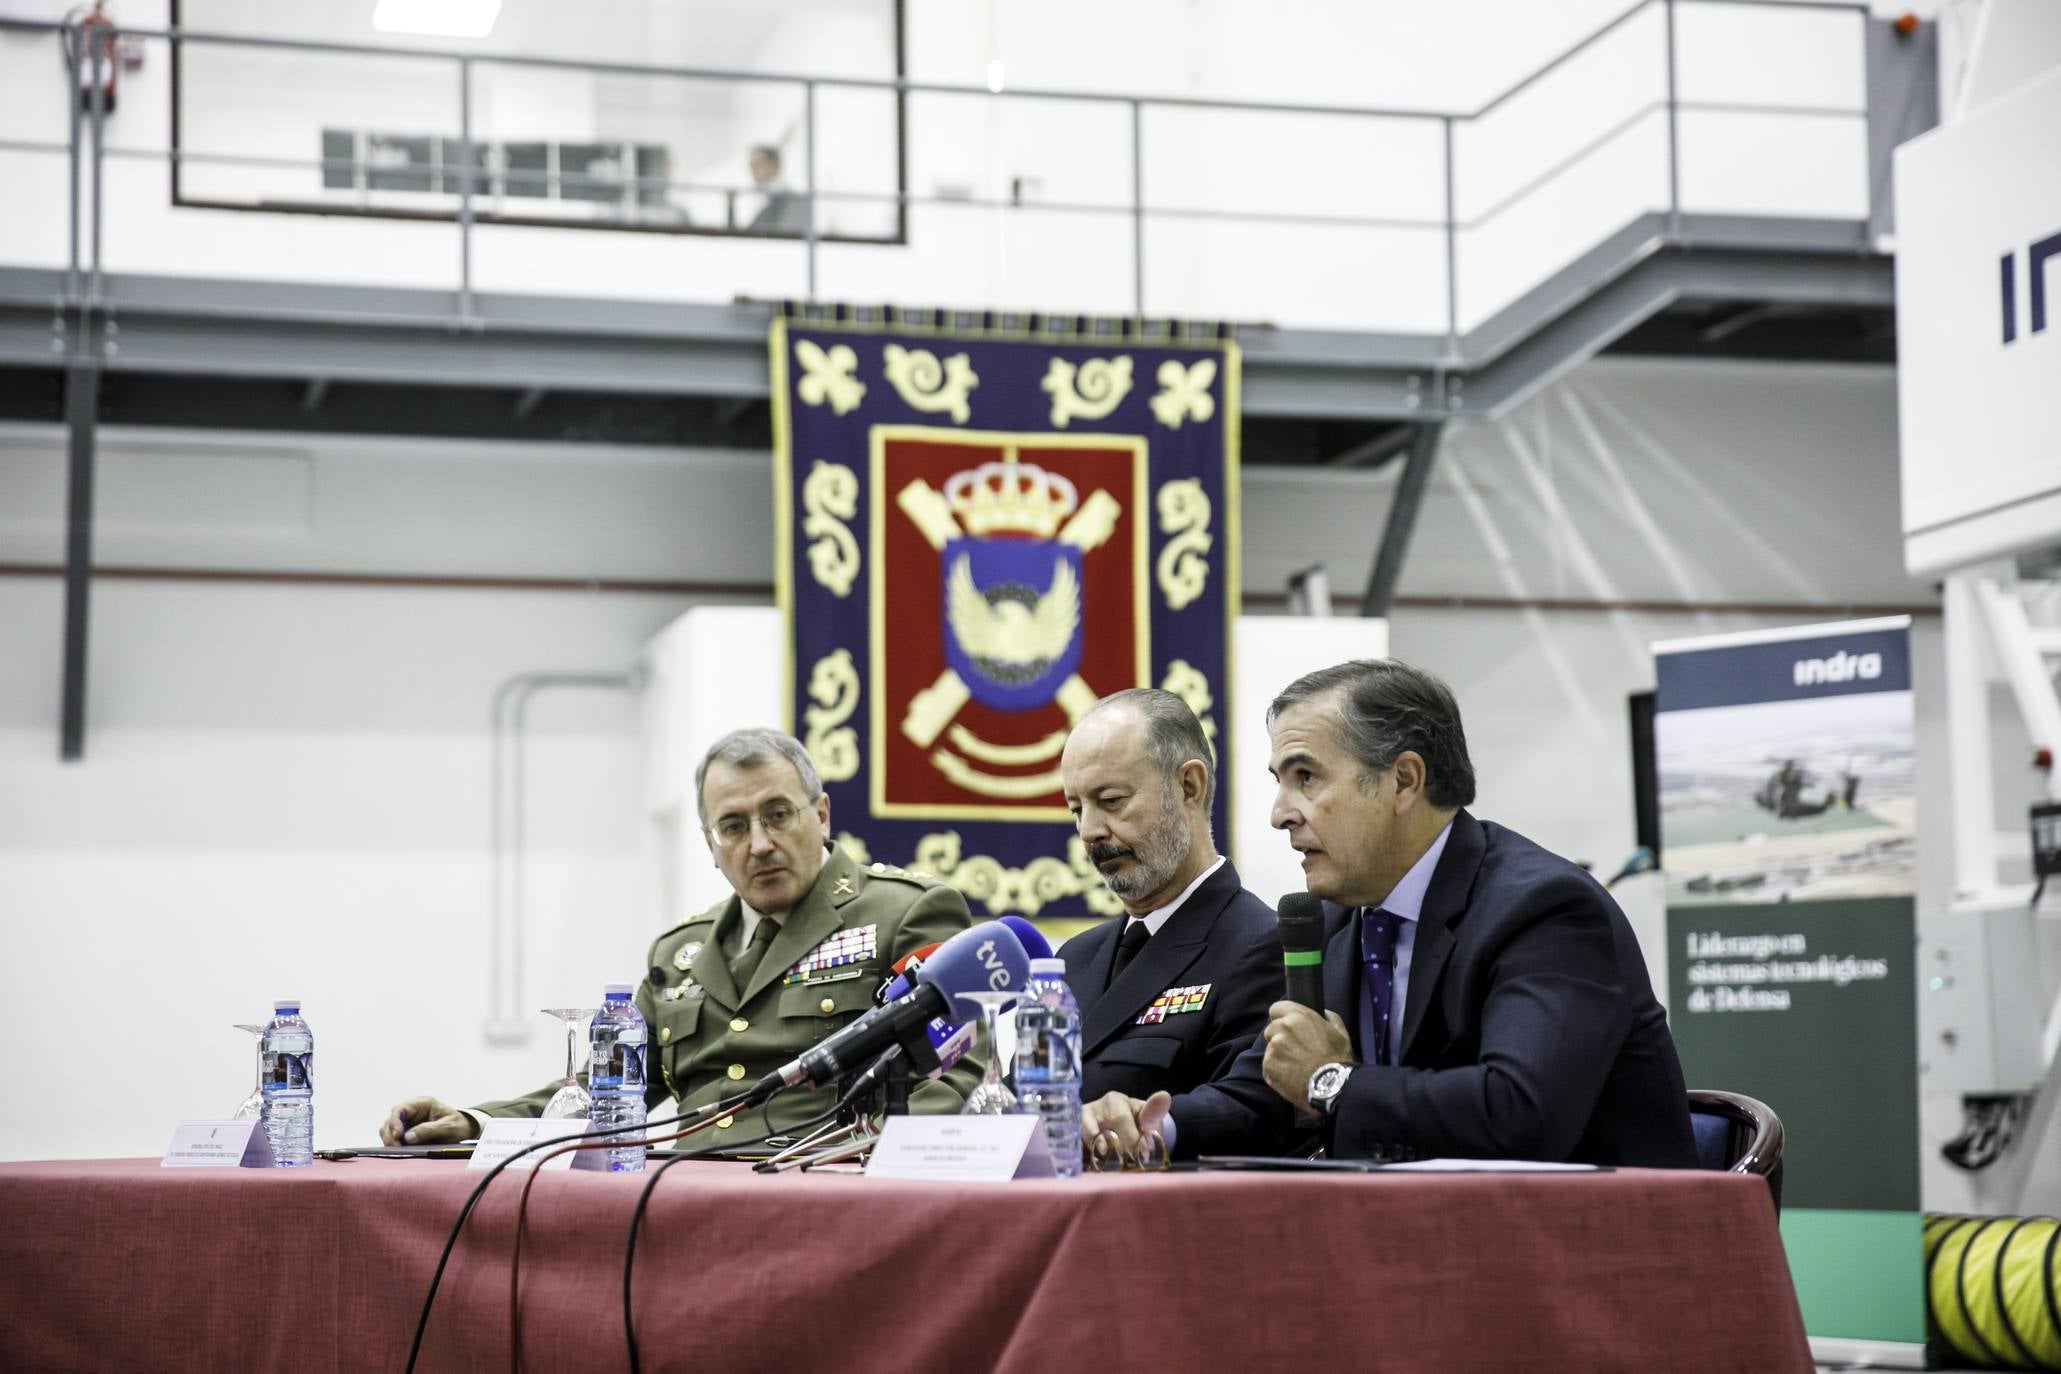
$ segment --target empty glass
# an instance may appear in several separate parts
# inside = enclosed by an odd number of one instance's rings
[[[974,1115],[1002,1115],[1015,1113],[1018,1109],[1017,1097],[1002,1080],[1001,1061],[997,1031],[999,1011],[1004,1006],[1012,1003],[1021,995],[1017,990],[964,992],[955,995],[960,999],[980,1005],[988,1050],[985,1078],[966,1098],[961,1114]]]
[[[260,1119],[262,1115],[263,1099],[261,1086],[263,1073],[262,1044],[263,1024],[234,1023],[234,1028],[250,1033],[253,1038],[253,1082],[249,1093],[236,1110],[231,1119],[239,1121]]]
[[[542,1008],[544,1014],[558,1018],[565,1024],[566,1036],[565,1080],[544,1109],[543,1116],[548,1119],[586,1119],[590,1116],[591,1100],[589,1092],[577,1079],[578,1052],[581,1044],[579,1024],[595,1015],[593,1008]]]

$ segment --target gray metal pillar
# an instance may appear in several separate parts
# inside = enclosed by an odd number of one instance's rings
[[[1145,313],[1145,266],[1144,193],[1142,103],[1135,98],[1130,101],[1132,167],[1131,207],[1132,229],[1133,303],[1134,315],[1142,321]]]
[[[100,368],[77,362],[66,369],[65,402],[68,443],[67,533],[64,578],[63,666],[61,701],[60,757],[67,762],[82,758],[84,742],[96,433]]]
[[[1362,617],[1385,617],[1389,614],[1400,574],[1442,436],[1445,422],[1437,419],[1420,425],[1412,442],[1403,474],[1388,515],[1384,536],[1371,571],[1360,609]]]
[[[806,158],[805,169],[807,196],[806,205],[807,301],[814,302],[817,296],[819,224],[817,186],[816,138],[817,134],[817,88],[814,80],[804,83],[805,104]]]
[[[1869,242],[1895,230],[1893,158],[1895,148],[1936,126],[1939,114],[1938,23],[1925,22],[1909,35],[1896,32],[1894,20],[1865,18],[1867,63],[1866,109],[1869,167]]]

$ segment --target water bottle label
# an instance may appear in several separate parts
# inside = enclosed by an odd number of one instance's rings
[[[297,1053],[275,1051],[262,1054],[261,1084],[264,1091],[312,1091],[312,1051]]]

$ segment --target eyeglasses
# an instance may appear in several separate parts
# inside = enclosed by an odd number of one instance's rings
[[[801,813],[799,809],[783,801],[768,803],[756,816],[756,823],[769,836],[786,833],[794,826]],[[720,819],[709,831],[720,846],[733,847],[746,841],[750,834],[754,819],[733,814]]]

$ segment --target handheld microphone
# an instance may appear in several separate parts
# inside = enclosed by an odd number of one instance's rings
[[[1278,906],[1277,927],[1283,951],[1286,1000],[1296,1002],[1320,1013],[1324,1010],[1323,987],[1323,912],[1321,899],[1306,892],[1283,895]]]
[[[988,990],[1003,991],[1021,989],[1028,978],[1029,960],[1015,934],[1000,921],[978,924],[946,941],[916,974],[915,987],[856,1019],[780,1069],[766,1075],[753,1089],[749,1106],[757,1106],[782,1089],[804,1083],[814,1086],[834,1080],[909,1036],[922,1034],[927,1022],[940,1019],[954,1026],[971,1018],[974,1004],[958,1001],[957,993]]]

